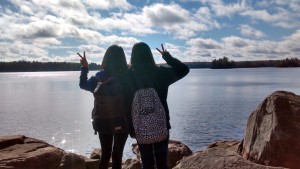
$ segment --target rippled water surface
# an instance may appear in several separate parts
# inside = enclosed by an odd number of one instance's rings
[[[276,90],[287,90],[300,95],[300,68],[259,68],[257,69],[232,69],[226,70],[194,69],[183,79],[172,85],[169,89],[168,101],[170,110],[171,122],[172,127],[171,132],[171,139],[179,140],[189,146],[194,152],[202,149],[215,140],[223,140],[242,139],[246,122],[249,115],[262,101],[266,97]],[[93,104],[93,97],[91,93],[81,90],[78,85],[80,71],[75,72],[33,72],[11,73],[0,73],[0,135],[22,134],[28,136],[40,139],[69,151],[89,156],[92,150],[100,145],[97,136],[93,134],[90,118],[90,114]],[[125,149],[124,158],[132,157],[131,144],[135,142],[133,139],[128,139]],[[96,74],[91,71],[90,75]]]

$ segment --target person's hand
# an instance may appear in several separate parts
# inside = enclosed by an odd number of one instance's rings
[[[165,50],[163,44],[161,44],[162,50],[162,52],[160,49],[156,48],[161,54],[162,55],[163,55],[169,51]]]
[[[82,57],[79,53],[77,53],[81,59],[80,60],[81,65],[84,67],[88,67],[88,63],[85,55],[85,50]]]

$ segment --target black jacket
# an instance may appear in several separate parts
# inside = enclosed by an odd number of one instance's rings
[[[189,73],[189,69],[187,65],[178,60],[179,59],[173,58],[168,52],[163,55],[163,59],[168,63],[168,67],[158,66],[151,71],[146,72],[142,70],[137,70],[133,68],[128,69],[128,70],[124,75],[120,77],[123,88],[125,95],[125,103],[129,132],[132,137],[134,137],[134,131],[131,118],[131,108],[134,94],[138,89],[142,88],[153,87],[157,92],[161,102],[164,107],[166,113],[167,125],[168,129],[171,129],[169,111],[167,102],[168,88],[170,85],[187,75]]]

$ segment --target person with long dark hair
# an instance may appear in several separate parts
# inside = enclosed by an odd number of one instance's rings
[[[79,85],[81,89],[89,91],[93,93],[95,98],[93,111],[92,113],[93,127],[95,131],[99,136],[102,152],[99,164],[99,169],[107,169],[111,157],[112,155],[112,169],[121,169],[122,163],[122,156],[125,144],[128,137],[128,131],[126,125],[124,104],[124,96],[122,92],[122,88],[117,77],[127,70],[127,64],[125,54],[123,48],[117,45],[112,45],[106,51],[99,71],[95,75],[88,78],[88,71],[89,73],[88,63],[84,52],[83,56],[77,53],[81,58],[80,62],[82,66],[81,69],[80,81]]]
[[[164,49],[163,44],[161,50],[157,48],[161,55],[168,65],[167,67],[163,66],[157,66],[154,60],[153,55],[150,48],[147,44],[143,42],[135,43],[132,49],[130,67],[123,77],[124,81],[123,87],[129,90],[129,92],[126,99],[127,103],[127,115],[129,122],[129,132],[131,137],[136,137],[135,126],[133,126],[133,120],[131,114],[133,112],[132,108],[135,95],[136,91],[142,89],[153,88],[157,93],[165,113],[166,120],[167,133],[169,129],[171,129],[169,112],[167,101],[168,89],[170,85],[187,75],[189,72],[188,66],[177,59],[171,56],[169,52]],[[168,169],[168,164],[167,160],[168,156],[168,149],[169,135],[168,132],[166,139],[154,143],[148,144],[140,144],[138,141],[138,145],[141,155],[142,165],[143,169],[154,169],[155,167],[158,169]],[[151,123],[147,125],[152,125]]]

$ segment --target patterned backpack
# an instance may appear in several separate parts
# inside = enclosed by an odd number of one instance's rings
[[[167,127],[166,116],[164,108],[161,102],[155,89],[153,88],[147,88],[145,89],[140,89],[135,92],[134,97],[132,104],[132,120],[136,138],[138,144],[150,144],[162,141],[168,138],[168,131]]]

